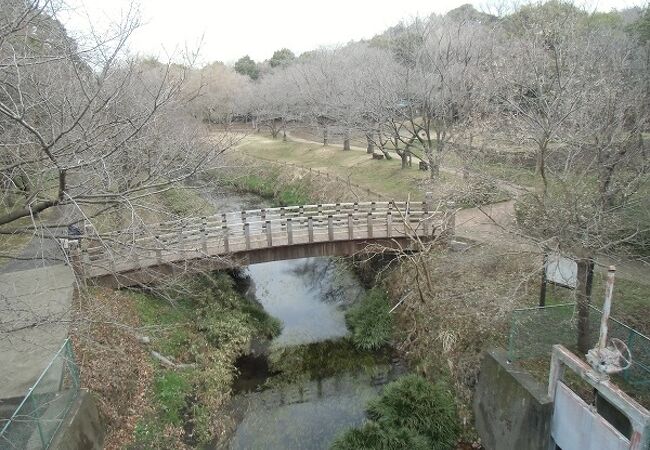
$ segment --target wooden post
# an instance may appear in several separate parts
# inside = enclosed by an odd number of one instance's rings
[[[353,238],[353,215],[352,213],[348,213],[348,237],[351,241]]]
[[[286,225],[287,223],[287,233],[288,245],[292,245],[293,243],[293,233],[292,220],[291,218],[287,218]]]
[[[388,238],[392,237],[392,214],[390,210],[387,213],[386,221],[387,227],[387,236]]]
[[[162,264],[162,251],[158,246],[155,251],[156,253],[156,258],[159,265]],[[159,240],[159,236],[155,236],[157,242]]]
[[[314,240],[313,219],[310,215],[308,218],[308,239],[309,243],[312,243]]]
[[[229,246],[229,230],[227,226],[222,226],[223,241],[224,251],[226,253],[230,253]]]
[[[548,261],[548,256],[545,251],[543,258],[542,278],[541,283],[539,302],[539,306],[544,308],[546,299],[547,280],[546,273],[546,268]]]
[[[270,247],[272,246],[272,237],[271,222],[272,221],[268,220],[264,223],[266,223],[266,230],[267,242],[267,246]]]
[[[333,239],[334,241],[333,219],[332,215],[328,215],[328,240],[332,241]]]
[[[372,212],[368,212],[367,215],[367,236],[368,238],[372,238],[373,236],[373,231],[372,216]]]
[[[202,217],[202,232],[203,230],[202,239],[202,245],[204,253],[208,253],[207,241],[208,241],[207,221],[207,217],[203,216],[205,217]]]
[[[179,246],[181,250],[184,250],[184,232],[185,224],[183,223],[182,222],[179,231]]]
[[[576,260],[577,266],[576,307],[577,305],[577,326],[578,330],[577,345],[579,353],[584,355],[588,351],[591,344],[589,340],[589,332],[590,328],[589,317],[591,298],[591,294],[593,278],[593,272],[594,264],[592,259],[588,257],[581,257]]]
[[[248,222],[244,223],[244,230],[245,240],[246,250],[250,250],[251,248],[250,230],[250,226]]]

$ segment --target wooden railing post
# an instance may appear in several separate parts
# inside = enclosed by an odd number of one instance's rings
[[[246,250],[250,250],[251,248],[250,230],[250,226],[248,222],[244,222],[244,230],[245,240]]]
[[[328,240],[332,241],[333,240],[334,240],[333,218],[333,216],[332,215],[328,215],[328,222],[327,220],[328,226]]]
[[[208,252],[208,246],[207,244],[208,238],[207,221],[207,217],[203,216],[205,217],[202,217],[202,245],[204,253],[207,254]]]
[[[392,237],[392,214],[390,210],[387,213],[386,221],[387,227],[387,236],[388,238]]]
[[[293,233],[292,220],[291,218],[287,218],[287,233],[288,245],[292,245],[293,243]]]
[[[266,220],[265,222],[266,226],[266,232],[267,242],[267,246],[270,247],[272,246],[272,237],[271,222],[270,220]]]
[[[423,205],[423,228],[424,234],[427,238],[428,237],[430,232],[430,223],[431,219],[430,217],[428,204],[425,200],[422,205]]]
[[[222,225],[223,242],[224,250],[225,253],[230,253],[229,244],[229,231],[228,227],[224,225],[223,227]]]
[[[162,260],[162,249],[159,247],[158,246],[155,250],[156,255],[156,259],[159,265],[161,265],[163,261]],[[159,236],[155,236],[157,242],[158,241],[159,243]]]
[[[184,242],[184,234],[185,224],[182,222],[179,229],[179,235],[178,240],[179,238],[179,248],[183,251],[185,247]]]
[[[308,218],[308,239],[309,243],[312,243],[314,240],[313,219],[310,215]]]
[[[367,237],[369,238],[373,238],[373,231],[372,216],[372,212],[368,212],[367,215]]]
[[[348,237],[351,241],[353,238],[353,215],[352,213],[348,213],[348,221],[347,219],[348,225]]]

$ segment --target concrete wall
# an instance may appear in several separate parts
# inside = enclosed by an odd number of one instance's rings
[[[69,412],[67,417],[50,448],[56,450],[98,450],[103,448],[103,444],[105,433],[104,425],[91,393],[84,389],[82,389],[79,396]]]
[[[474,402],[475,424],[484,446],[488,450],[549,450],[551,419],[553,411],[553,404],[547,395],[546,388],[524,371],[508,363],[506,350],[496,349],[486,352],[482,361],[479,380],[476,388]]]

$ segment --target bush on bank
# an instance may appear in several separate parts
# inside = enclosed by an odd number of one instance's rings
[[[351,331],[351,339],[355,346],[363,350],[376,350],[389,343],[391,339],[393,326],[393,321],[390,312],[390,306],[387,295],[381,288],[375,287],[367,292],[362,301],[352,306],[346,313],[346,322]]]
[[[332,450],[384,449],[388,450],[399,448],[445,450],[453,448],[458,440],[459,427],[454,396],[448,385],[441,381],[432,383],[417,375],[407,375],[387,385],[381,396],[369,403],[366,410],[369,421],[360,427],[348,430],[333,443]]]

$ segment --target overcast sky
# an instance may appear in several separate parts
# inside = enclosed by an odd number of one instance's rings
[[[220,61],[231,63],[246,53],[257,61],[270,58],[274,50],[287,47],[297,54],[325,45],[333,45],[371,37],[405,18],[427,15],[433,12],[443,13],[469,1],[481,10],[486,1],[450,0],[274,0],[141,0],[137,2],[144,24],[131,39],[131,49],[137,53],[162,57],[186,46],[195,47],[203,35],[201,58],[203,62]],[[131,4],[130,0],[66,0],[70,8],[64,19],[68,28],[77,29],[87,22],[87,15],[95,26],[102,27],[111,19],[117,18]],[[642,4],[644,0],[599,0],[589,2],[592,8],[604,11]]]

